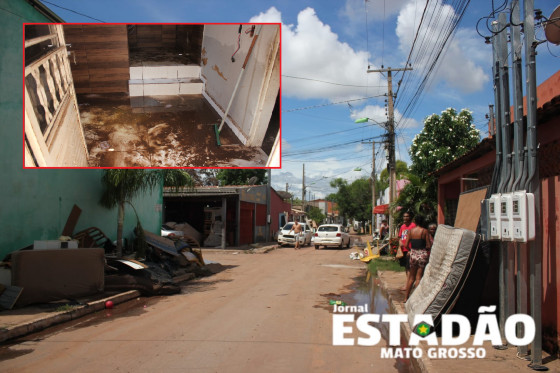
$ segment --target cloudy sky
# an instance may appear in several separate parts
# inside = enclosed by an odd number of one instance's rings
[[[49,0],[46,4],[67,22],[94,22],[93,20],[61,8],[67,8],[102,21],[135,23],[146,22],[170,23],[181,22],[282,22],[282,168],[271,172],[274,188],[285,190],[287,182],[289,191],[301,197],[302,169],[305,163],[306,182],[311,197],[320,198],[332,192],[329,183],[333,178],[342,177],[349,180],[370,175],[372,170],[372,141],[381,142],[386,120],[387,74],[366,71],[384,67],[401,68],[411,62],[411,71],[393,73],[393,90],[397,93],[395,112],[397,135],[397,158],[409,162],[407,151],[411,140],[422,128],[423,119],[433,113],[439,113],[449,107],[471,110],[482,137],[486,136],[488,105],[494,103],[491,77],[492,51],[476,30],[477,21],[492,14],[492,2],[485,0],[459,1],[449,2],[417,0],[325,0],[303,1],[286,0],[238,1],[214,0],[199,1],[181,0],[156,1],[146,0],[102,0],[83,2],[68,0]],[[557,70],[560,47],[545,42],[538,48],[537,73],[539,84]],[[376,143],[376,172],[386,167],[386,156],[382,145]],[[549,16],[557,2],[545,0],[535,0],[535,6]],[[446,41],[447,31],[465,10],[453,36]],[[429,70],[431,77],[416,97],[416,89]],[[478,31],[484,36],[490,35],[484,18],[479,24]],[[372,118],[367,124],[355,124],[354,120],[363,117]],[[411,47],[416,40],[416,53],[409,59]],[[542,28],[537,28],[537,37],[544,38]]]

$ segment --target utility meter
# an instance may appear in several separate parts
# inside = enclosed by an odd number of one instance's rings
[[[513,239],[518,242],[526,242],[535,238],[535,216],[534,195],[531,193],[527,193],[524,191],[518,191],[513,193],[512,200],[513,233]]]
[[[498,192],[498,194],[493,194],[488,200],[488,216],[490,228],[488,238],[490,240],[499,240],[501,237],[501,231],[500,208],[501,196]]]
[[[513,241],[513,217],[512,213],[513,207],[513,193],[505,193],[501,195],[500,206],[501,233],[501,241]]]

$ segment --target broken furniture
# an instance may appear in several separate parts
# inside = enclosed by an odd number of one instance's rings
[[[24,288],[16,304],[16,306],[23,306],[34,303],[42,303],[91,295],[104,291],[104,274],[105,258],[103,249],[95,248],[87,249],[24,250],[12,252],[12,285]]]
[[[90,227],[73,235],[74,239],[78,240],[79,244],[78,246],[82,248],[102,248],[108,252],[112,252],[115,250],[115,246],[111,241],[99,228],[95,227]]]

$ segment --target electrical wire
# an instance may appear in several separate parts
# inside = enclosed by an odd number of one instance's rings
[[[379,86],[359,85],[345,84],[333,82],[326,81],[310,78],[300,77],[288,75],[282,75],[282,77],[310,81],[317,82],[334,85],[341,86],[351,87],[366,88],[384,88],[384,86]]]
[[[306,110],[311,109],[328,106],[347,103],[349,102],[360,101],[366,100],[371,98],[380,97],[384,96],[385,95],[375,95],[377,96],[372,96],[355,99],[346,100],[342,101],[324,104],[308,106],[307,107],[295,108],[282,111],[283,113],[287,113],[302,110]]]
[[[394,105],[396,109],[399,109],[401,116],[395,126],[398,127],[402,124],[403,119],[408,117],[414,111],[422,96],[421,93],[428,87],[431,82],[433,73],[439,65],[441,56],[452,37],[455,33],[458,25],[462,19],[470,2],[469,0],[461,0],[453,2],[445,3],[453,8],[453,12],[446,11],[445,14],[442,6],[436,6],[426,9],[424,19],[417,29],[417,40],[414,44],[414,50],[412,51],[410,60],[412,65],[418,67],[418,73],[414,75],[419,78],[415,81],[412,81],[411,74],[407,74],[404,81],[405,85],[399,84],[397,91],[397,96]],[[433,29],[439,30],[434,34]]]
[[[368,60],[369,60],[369,35],[368,16],[368,8],[367,4],[368,0],[364,0],[365,15],[366,25],[366,50],[368,54]],[[368,65],[369,65],[369,61],[368,61]]]
[[[102,23],[106,23],[105,21],[95,18],[79,12],[63,7],[49,1],[43,0],[42,1],[43,3],[47,3],[54,6],[65,10],[94,20],[98,21]]]

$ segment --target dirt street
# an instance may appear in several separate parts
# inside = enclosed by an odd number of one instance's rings
[[[332,308],[329,304],[330,299],[341,299],[350,304],[374,303],[366,295],[356,296],[356,289],[364,287],[366,270],[363,262],[349,260],[350,250],[315,250],[311,247],[296,251],[292,248],[283,248],[264,254],[249,254],[229,252],[210,252],[205,254],[205,259],[222,263],[227,269],[213,276],[185,284],[180,295],[151,298],[141,298],[43,332],[29,336],[1,349],[0,354],[0,372],[97,372],[101,371],[120,372],[365,372],[373,371],[384,372],[397,371],[395,360],[379,358],[379,349],[387,344],[383,341],[373,347],[332,346]]]

